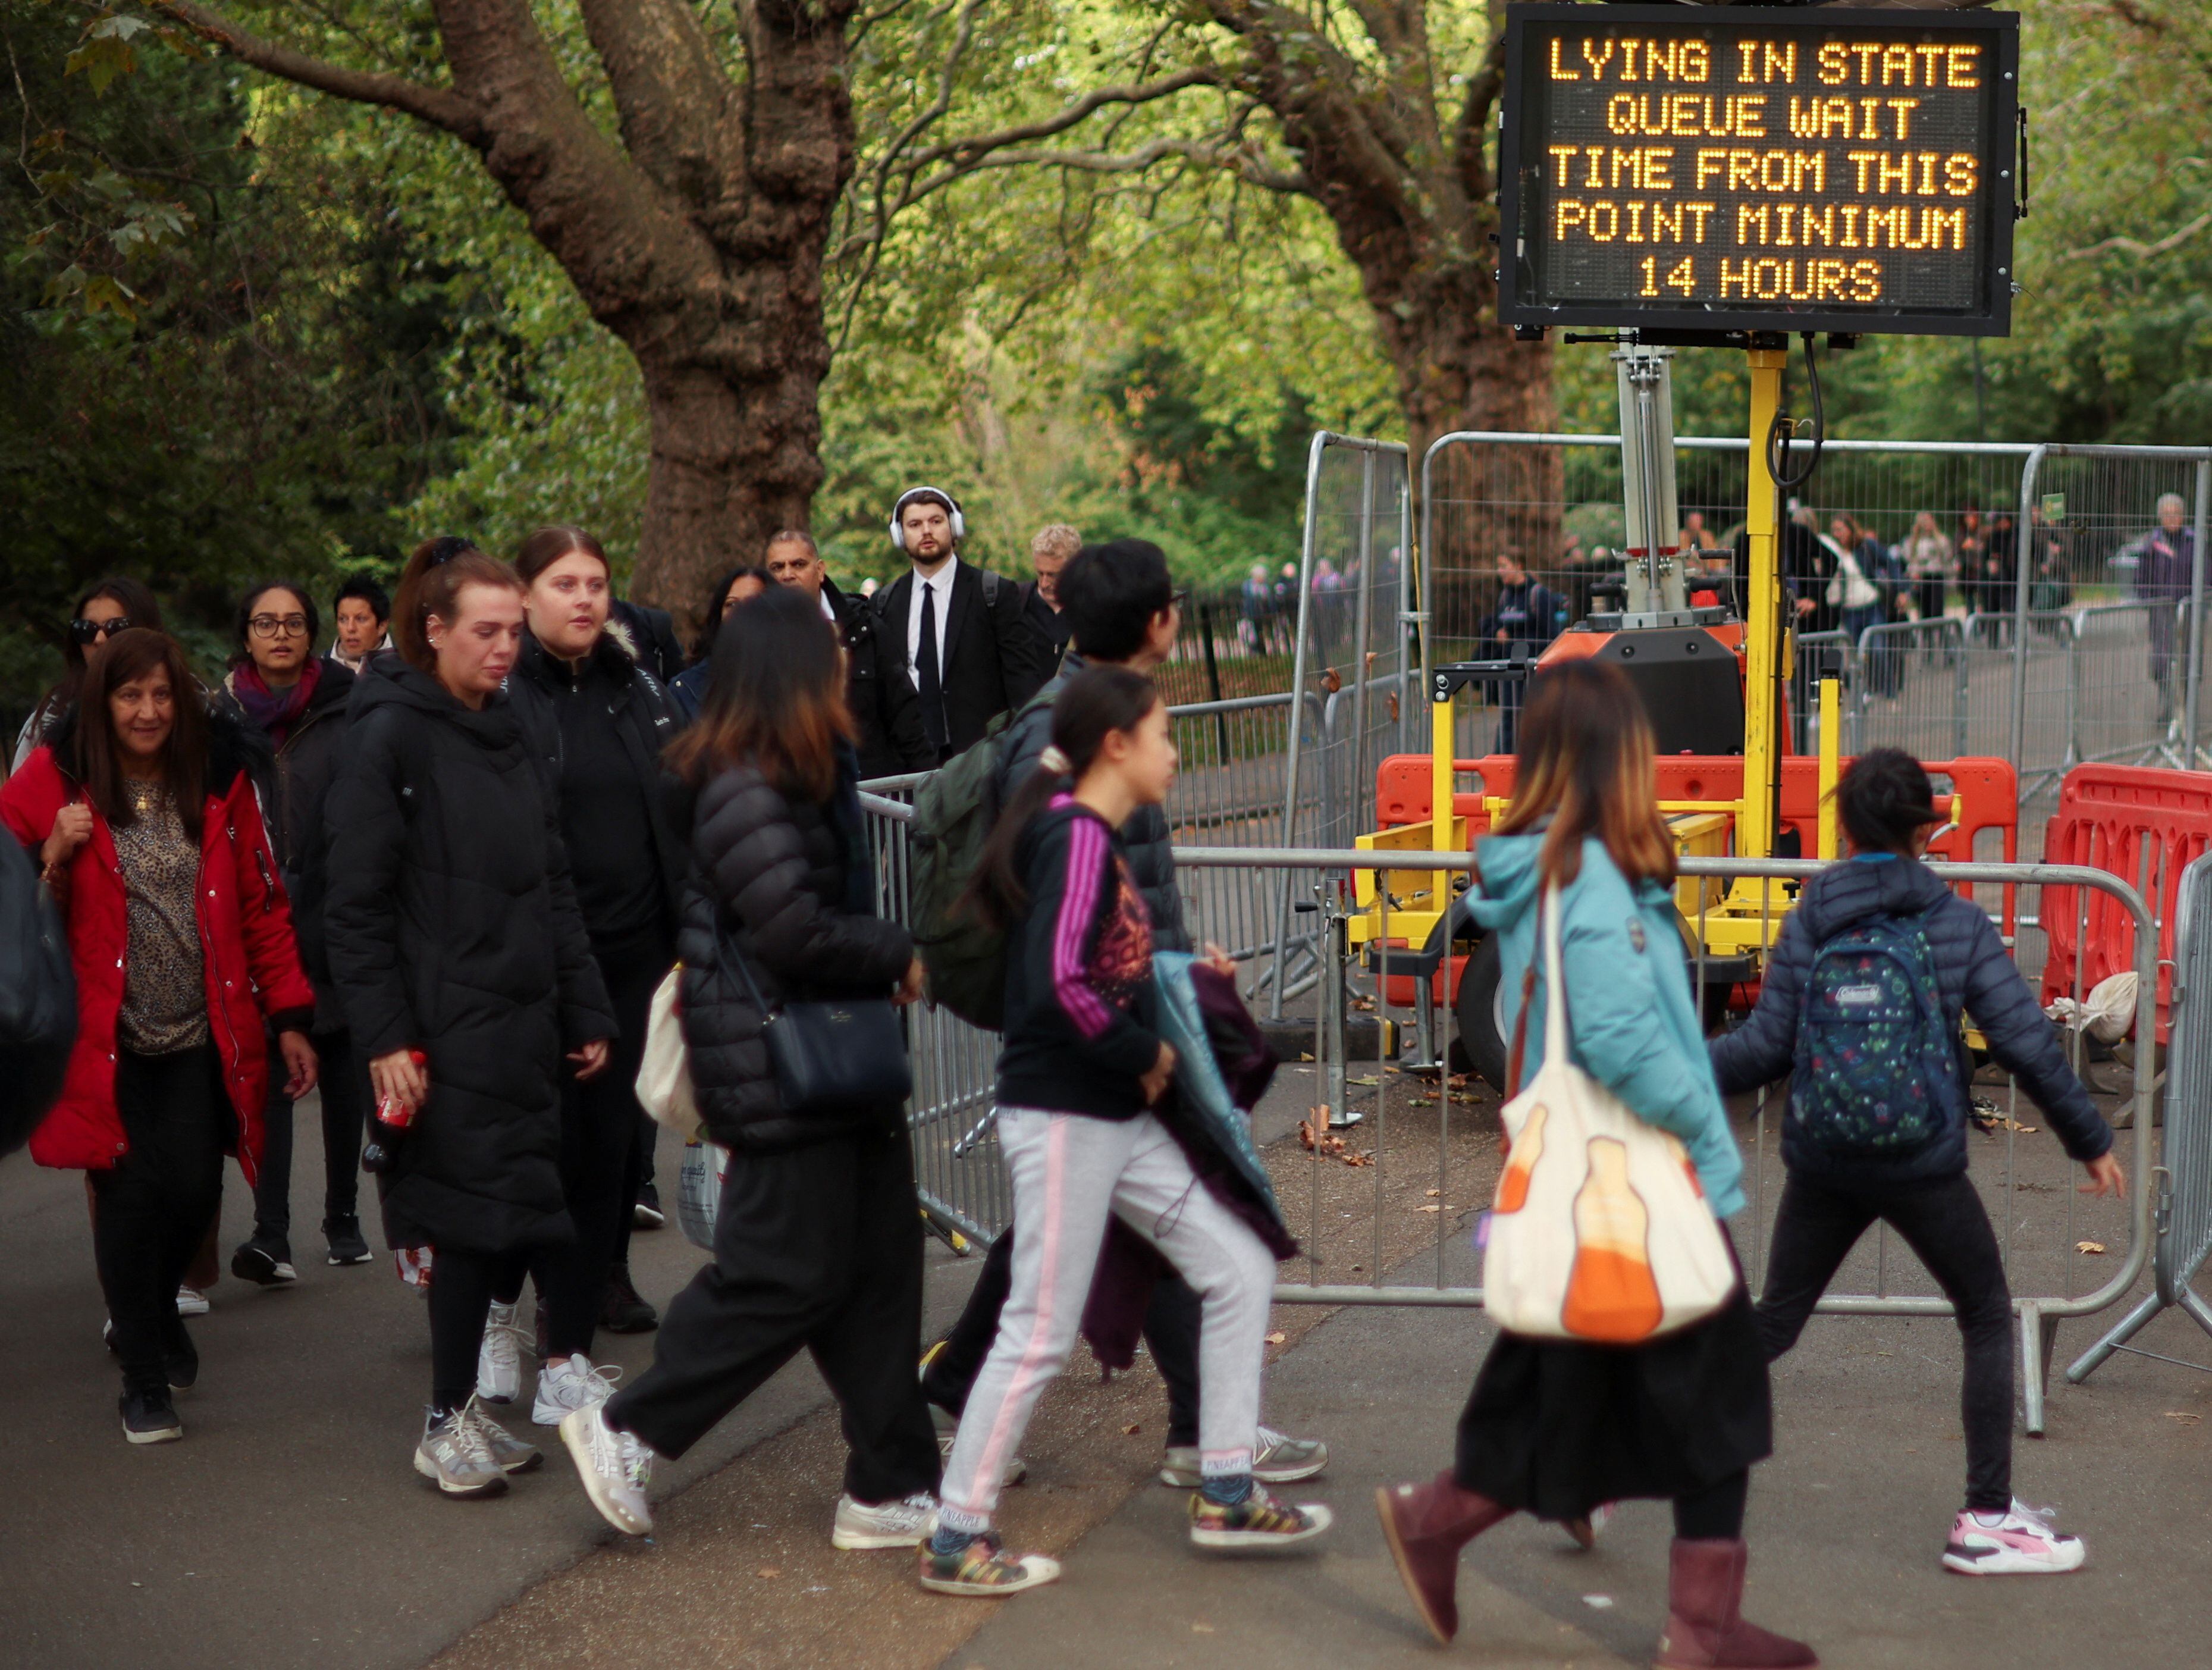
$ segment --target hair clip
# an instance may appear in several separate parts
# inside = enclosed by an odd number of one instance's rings
[[[465,552],[477,549],[473,541],[463,536],[444,535],[431,540],[428,566],[441,565]]]
[[[1072,762],[1065,752],[1055,745],[1049,745],[1040,754],[1040,763],[1043,768],[1056,774],[1067,775],[1073,772]]]

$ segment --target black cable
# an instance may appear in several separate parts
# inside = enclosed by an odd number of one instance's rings
[[[1802,332],[1801,339],[1807,366],[1812,405],[1811,454],[1802,472],[1794,474],[1786,473],[1789,446],[1794,434],[1794,424],[1788,412],[1778,405],[1767,439],[1767,462],[1771,477],[1782,493],[1792,491],[1808,482],[1817,469],[1825,442],[1825,417],[1823,399],[1814,350],[1813,332]]]

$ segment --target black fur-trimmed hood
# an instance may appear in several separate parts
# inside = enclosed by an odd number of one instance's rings
[[[207,699],[206,692],[195,691],[206,715],[208,747],[204,777],[204,793],[220,798],[228,795],[241,772],[258,774],[275,757],[267,739]],[[80,716],[80,707],[74,703],[48,724],[43,737],[64,778],[74,784],[78,782],[70,763]]]

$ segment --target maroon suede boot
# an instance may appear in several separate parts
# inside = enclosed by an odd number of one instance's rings
[[[1669,1613],[1655,1662],[1661,1670],[1808,1670],[1820,1662],[1811,1646],[1770,1632],[1741,1618],[1740,1609],[1747,1561],[1747,1545],[1741,1539],[1674,1539],[1670,1554]]]
[[[1458,1485],[1449,1469],[1425,1484],[1404,1484],[1376,1490],[1377,1513],[1406,1590],[1433,1636],[1442,1644],[1449,1644],[1458,1627],[1455,1582],[1461,1550],[1474,1538],[1514,1511]]]

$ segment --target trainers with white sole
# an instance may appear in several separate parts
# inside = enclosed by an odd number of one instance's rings
[[[498,1495],[508,1489],[506,1472],[491,1455],[488,1435],[477,1418],[473,1399],[468,1405],[428,1422],[414,1456],[414,1469],[446,1495],[469,1497]]]
[[[1326,1469],[1330,1456],[1326,1444],[1321,1441],[1296,1438],[1262,1425],[1257,1429],[1252,1476],[1261,1484],[1279,1484],[1297,1482],[1316,1476]],[[1198,1447],[1170,1446],[1158,1476],[1163,1485],[1194,1490],[1203,1484]]]
[[[539,1371],[533,1404],[532,1419],[539,1426],[559,1426],[568,1413],[603,1404],[616,1390],[614,1382],[623,1372],[618,1366],[595,1366],[580,1353],[557,1365],[549,1364]]]
[[[463,1415],[479,1429],[489,1456],[502,1472],[509,1475],[532,1471],[544,1461],[543,1453],[538,1447],[510,1433],[486,1411],[480,1399],[471,1399]]]
[[[203,1291],[190,1286],[180,1286],[177,1292],[175,1303],[178,1314],[182,1317],[192,1317],[208,1314],[210,1304]]]
[[[937,1593],[971,1598],[996,1598],[1054,1582],[1062,1569],[1057,1561],[1040,1554],[1006,1556],[996,1534],[988,1532],[977,1536],[957,1554],[939,1554],[925,1540],[919,1551],[918,1580],[923,1588]]]
[[[1941,1563],[1950,1570],[1972,1575],[2034,1575],[2066,1573],[2081,1568],[2086,1558],[2086,1547],[2079,1537],[2058,1532],[2049,1523],[2049,1509],[2033,1508],[2014,1498],[2008,1512],[1993,1515],[1963,1509],[1955,1518]]]
[[[1281,1504],[1256,1483],[1244,1502],[1226,1505],[1211,1501],[1200,1491],[1193,1494],[1189,1508],[1189,1539],[1195,1546],[1220,1551],[1268,1553],[1306,1543],[1324,1534],[1333,1523],[1332,1509],[1321,1503]]]
[[[899,1500],[877,1504],[862,1503],[848,1494],[841,1495],[837,1503],[831,1540],[834,1548],[847,1551],[909,1547],[928,1538],[935,1529],[937,1502],[933,1496],[918,1492]]]
[[[628,1535],[644,1536],[652,1531],[652,1517],[647,1496],[655,1453],[641,1439],[608,1426],[600,1405],[571,1411],[560,1423],[560,1432],[592,1505],[616,1530]]]
[[[480,1348],[476,1395],[488,1403],[502,1405],[511,1403],[520,1394],[523,1353],[533,1347],[530,1336],[519,1322],[519,1301],[505,1304],[495,1301],[489,1306]]]

